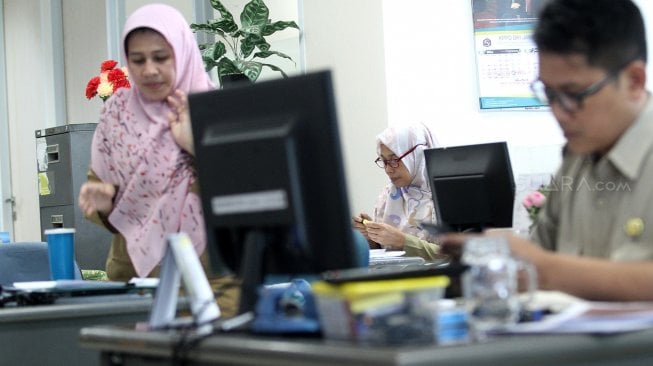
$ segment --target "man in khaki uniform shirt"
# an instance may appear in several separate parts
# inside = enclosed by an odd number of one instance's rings
[[[517,237],[509,237],[513,253],[532,262],[537,267],[540,288],[558,290],[589,299],[616,300],[653,300],[653,104],[645,87],[647,53],[644,24],[640,11],[631,0],[551,0],[542,11],[534,35],[539,57],[539,78],[531,86],[537,98],[548,103],[567,140],[563,154],[563,164],[553,180],[553,190],[533,232],[532,241]],[[444,252],[456,253],[466,236],[452,235],[441,239]]]
[[[567,150],[564,154],[563,164],[553,181],[546,206],[539,216],[532,238],[545,248],[567,254],[632,261],[653,259],[653,153],[653,104],[649,99],[643,111],[630,127],[626,130],[609,152],[596,161],[594,156],[585,154],[575,154]]]

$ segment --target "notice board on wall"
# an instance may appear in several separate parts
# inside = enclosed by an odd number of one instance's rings
[[[518,108],[525,109],[537,109],[546,105],[535,98],[530,88],[530,84],[538,77],[538,65],[537,48],[532,39],[532,34],[538,18],[539,11],[547,0],[472,0],[472,7],[480,110],[493,109]]]

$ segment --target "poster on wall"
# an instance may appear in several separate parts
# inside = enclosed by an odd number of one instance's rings
[[[474,27],[475,49],[479,91],[479,101],[481,110],[514,108],[529,109],[537,109],[546,105],[535,98],[530,88],[530,84],[538,77],[538,65],[537,48],[532,39],[533,32],[539,11],[547,0],[472,0],[472,8]]]

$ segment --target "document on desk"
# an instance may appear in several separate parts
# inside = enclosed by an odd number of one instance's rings
[[[405,251],[388,251],[385,249],[370,249],[370,258],[386,258],[397,257],[405,255]]]
[[[575,333],[598,334],[611,334],[635,331],[653,328],[653,302],[594,302],[568,297],[566,305],[562,308],[553,310],[554,314],[547,316],[540,321],[520,323],[507,329],[507,333],[517,333],[521,334],[534,333]]]
[[[420,257],[409,257],[405,256],[405,251],[388,251],[384,249],[376,249],[370,250],[369,267],[394,266],[402,266],[416,264],[414,265],[423,264],[427,261]]]

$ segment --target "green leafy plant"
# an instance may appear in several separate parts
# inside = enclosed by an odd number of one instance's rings
[[[281,57],[293,61],[288,55],[271,49],[266,37],[289,27],[299,29],[295,21],[280,21],[272,22],[269,18],[269,9],[262,0],[251,0],[244,7],[240,15],[240,28],[234,20],[233,16],[219,0],[210,0],[211,6],[220,13],[220,18],[208,21],[202,24],[190,24],[194,32],[203,32],[216,36],[216,43],[201,44],[203,59],[207,72],[217,67],[217,73],[221,83],[226,75],[243,75],[252,81],[256,81],[260,75],[263,67],[267,67],[287,77],[286,73],[276,65],[261,62],[271,56]]]

